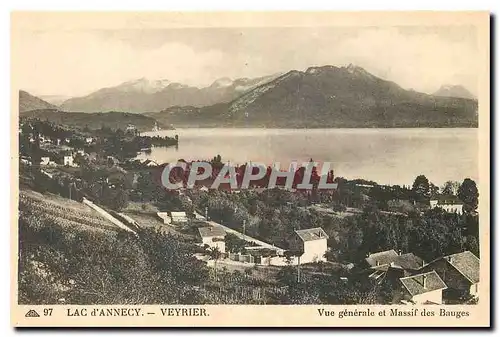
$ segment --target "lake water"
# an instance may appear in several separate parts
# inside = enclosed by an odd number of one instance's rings
[[[331,162],[335,176],[341,176],[349,179],[362,178],[375,181],[381,184],[412,184],[417,175],[424,174],[430,181],[439,186],[448,180],[462,181],[466,176],[478,181],[478,129],[292,129],[203,129],[190,128],[143,133],[144,135],[179,136],[179,148],[153,148],[150,154],[141,154],[137,158],[148,158],[161,163],[176,161],[181,158],[187,160],[209,159],[220,153],[222,160],[242,164],[249,161],[270,164],[274,162],[281,162],[281,168],[293,161],[304,162],[311,158],[318,162]]]

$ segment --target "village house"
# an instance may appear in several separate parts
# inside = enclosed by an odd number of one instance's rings
[[[50,159],[50,157],[41,157],[40,165],[44,166],[49,165]]]
[[[31,160],[27,157],[21,157],[20,160],[21,163],[28,165],[32,165],[32,164]]]
[[[132,124],[128,124],[126,128],[126,132],[131,132],[135,133],[137,129],[136,130],[136,126]]]
[[[116,158],[112,156],[108,155],[106,158],[107,161],[109,165],[111,165],[116,166],[120,164],[119,160]]]
[[[156,162],[152,160],[148,159],[144,159],[140,161],[141,165],[145,167],[156,167],[160,165]]]
[[[202,227],[198,228],[199,233],[201,237],[202,243],[204,245],[206,245],[211,248],[217,248],[221,253],[225,253],[225,237],[226,233],[222,227],[216,226],[212,226],[208,227]]]
[[[442,257],[441,257],[427,264],[423,269],[423,271],[435,270],[446,284],[448,288],[445,294],[445,298],[450,299],[458,299],[465,296],[471,296],[478,297],[480,278],[479,280],[480,259],[468,250],[463,252]]]
[[[455,213],[461,215],[463,212],[463,202],[458,199],[457,197],[453,196],[439,196],[441,197],[431,199],[429,202],[430,204],[430,208],[432,209],[437,207],[442,209],[449,213]]]
[[[85,140],[86,143],[89,144],[90,144],[94,143],[94,138],[92,137],[86,137]]]
[[[399,279],[403,287],[402,298],[401,302],[408,302],[414,304],[442,304],[443,300],[442,291],[448,287],[434,270],[429,272],[423,273],[401,278]]]
[[[398,257],[398,253],[394,250],[393,249],[389,250],[375,253],[369,253],[365,260],[371,268],[372,267],[387,266],[392,262]]]
[[[188,222],[188,218],[186,214],[186,212],[171,212],[171,216],[172,224],[177,225],[184,224]]]
[[[424,260],[412,253],[401,254],[401,251],[397,252],[393,249],[390,250],[369,254],[365,259],[368,266],[369,278],[382,281],[390,282],[393,287],[399,286],[399,278],[412,275],[419,271],[425,264]]]
[[[318,227],[316,228],[307,229],[299,230],[295,230],[296,235],[291,243],[292,250],[295,250],[301,252],[300,259],[300,263],[309,263],[322,261],[326,261],[325,254],[328,249],[327,244],[328,236],[322,228]]]
[[[385,275],[389,269],[389,265],[397,259],[398,254],[395,250],[391,249],[391,250],[373,253],[369,253],[365,259],[369,269],[370,273],[368,277],[376,280],[382,280]]]
[[[160,217],[163,221],[164,224],[169,225],[171,224],[171,218],[168,212],[157,212],[158,217]]]
[[[159,217],[163,220],[164,224],[171,225],[179,225],[184,224],[188,222],[188,218],[186,214],[186,212],[157,212],[158,217]]]
[[[71,155],[65,155],[63,158],[63,164],[64,166],[69,165],[67,166],[72,166],[74,165],[73,160],[73,156]]]

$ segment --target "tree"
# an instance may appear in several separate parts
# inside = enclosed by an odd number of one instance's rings
[[[477,210],[479,193],[475,182],[469,178],[466,178],[460,186],[457,194],[459,199],[465,203],[467,211],[473,210]]]
[[[430,184],[428,180],[425,176],[426,175],[420,175],[418,176],[417,176],[413,184],[412,190],[415,196],[416,200],[421,202],[424,201],[430,197]]]
[[[446,195],[457,195],[458,190],[460,186],[460,183],[456,181],[447,181],[443,186],[441,192]]]
[[[429,192],[431,197],[434,196],[438,195],[439,193],[439,187],[435,185],[432,183],[430,183],[429,188]]]
[[[229,252],[238,253],[243,251],[246,245],[246,241],[241,239],[234,234],[230,233],[227,233],[225,237],[225,241],[226,247]]]
[[[217,282],[217,261],[222,257],[222,253],[220,251],[217,247],[212,247],[209,251],[209,256],[211,260],[214,260],[214,277]]]
[[[119,187],[113,188],[105,187],[103,190],[103,194],[101,198],[101,202],[105,205],[111,208],[116,211],[119,211],[128,206],[128,195],[127,191]]]

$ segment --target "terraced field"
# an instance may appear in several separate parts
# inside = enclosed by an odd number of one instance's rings
[[[119,229],[113,224],[104,218],[84,204],[51,194],[43,194],[30,190],[25,189],[19,191],[19,210],[36,214],[41,218],[48,220],[64,228],[88,231],[107,232],[118,232]]]

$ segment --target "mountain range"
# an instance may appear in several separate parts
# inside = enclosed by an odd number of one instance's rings
[[[225,126],[230,127],[287,127],[292,128],[333,127],[346,128],[371,127],[477,127],[477,101],[472,99],[435,96],[404,89],[395,83],[376,77],[362,68],[351,64],[345,67],[326,66],[320,67],[311,67],[304,71],[293,70],[246,92],[234,100],[200,108],[193,106],[170,107],[160,112],[151,112],[146,114],[165,124],[172,124],[178,127],[194,126],[207,127]]]
[[[457,90],[442,91],[437,96],[404,89],[395,83],[375,76],[362,68],[352,65],[339,67],[333,66],[311,67],[304,71],[293,70],[286,73],[251,79],[237,79],[221,78],[207,87],[201,89],[163,80],[153,81],[143,79],[127,82],[115,87],[101,89],[88,96],[66,100],[59,109],[77,117],[68,111],[95,112],[114,110],[140,113],[151,118],[144,125],[156,120],[163,126],[170,125],[177,127],[252,127],[307,128],[335,127],[340,128],[375,127],[477,127],[477,99],[446,96],[456,95]],[[20,107],[22,111],[35,110],[53,110],[58,108],[24,92],[20,92]],[[79,117],[80,122],[84,122],[84,117]],[[115,112],[113,118],[121,116]]]
[[[63,111],[78,112],[97,112],[114,111],[135,112],[139,113],[146,112],[157,112],[173,106],[190,106],[201,107],[223,102],[229,102],[244,93],[279,76],[272,75],[252,79],[244,78],[233,80],[226,78],[220,78],[207,87],[201,88],[189,86],[179,83],[173,83],[166,80],[149,80],[145,78],[126,82],[114,87],[104,88],[83,97],[70,98],[62,103],[60,107]]]
[[[50,121],[54,123],[66,125],[71,127],[97,129],[105,126],[114,129],[120,129],[125,130],[129,124],[133,124],[140,131],[150,131],[156,125],[164,129],[170,128],[170,126],[159,123],[153,118],[142,114],[138,114],[122,112],[90,113],[67,112],[61,111],[55,106],[39,98],[21,90],[19,93],[19,114],[20,118],[33,118]]]

